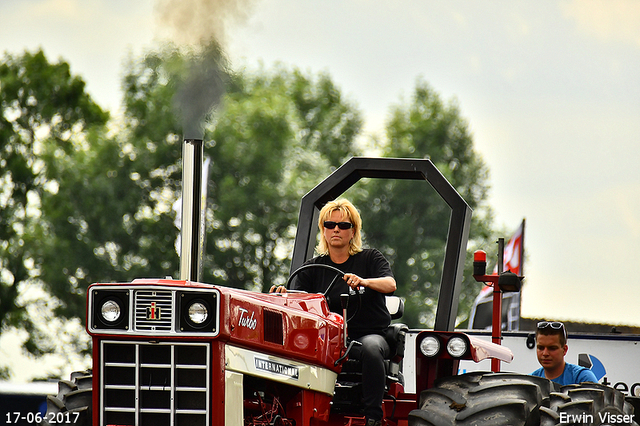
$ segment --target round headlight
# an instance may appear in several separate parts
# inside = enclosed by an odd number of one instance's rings
[[[426,336],[421,342],[419,347],[423,355],[430,357],[437,355],[440,349],[440,343],[439,339],[434,336]]]
[[[101,310],[101,314],[103,318],[106,322],[112,323],[116,321],[120,318],[121,312],[121,307],[116,301],[112,300],[108,300],[103,303]]]
[[[464,339],[460,337],[452,337],[447,344],[447,351],[452,357],[456,358],[460,357],[466,353],[467,349],[467,345]]]
[[[207,320],[208,316],[208,310],[204,303],[200,302],[195,302],[190,305],[188,311],[188,315],[190,320],[195,324],[202,324]]]

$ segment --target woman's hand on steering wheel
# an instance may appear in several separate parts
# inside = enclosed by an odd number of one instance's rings
[[[287,289],[285,286],[281,285],[274,285],[270,288],[269,293],[287,293]]]
[[[360,287],[366,287],[365,284],[365,280],[361,278],[355,274],[349,273],[345,273],[347,274],[344,274],[343,278],[349,286],[349,287],[355,291],[358,291]]]
[[[329,265],[321,264],[315,264],[307,264],[302,266],[293,272],[290,276],[285,287],[285,291],[290,285],[294,276],[307,269],[316,268],[327,269],[337,274],[335,276],[323,294],[327,298],[332,288],[340,278],[344,279],[350,287],[354,290],[354,294],[350,294],[350,296],[356,296],[357,301],[357,305],[353,312],[349,317],[344,319],[348,322],[354,318],[359,311],[362,305],[362,297],[361,292],[357,290],[357,287],[362,286],[364,280],[356,275],[351,273],[346,274],[339,269]],[[348,280],[351,279],[351,284]]]

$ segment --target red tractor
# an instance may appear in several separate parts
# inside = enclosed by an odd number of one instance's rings
[[[282,294],[265,294],[197,282],[199,252],[189,249],[199,245],[200,200],[188,193],[198,193],[199,160],[203,144],[197,141],[185,141],[183,204],[182,253],[192,252],[181,259],[181,279],[142,279],[127,283],[97,283],[88,288],[86,328],[93,341],[93,370],[73,375],[72,380],[60,382],[60,394],[49,398],[44,424],[67,423],[107,426],[123,425],[182,426],[258,426],[363,425],[359,366],[350,357],[345,333],[349,318],[329,311],[324,295],[293,292]],[[478,373],[456,376],[461,359],[481,360],[491,356],[506,362],[513,358],[509,349],[453,331],[468,236],[471,209],[429,159],[352,158],[303,198],[291,267],[293,276],[313,251],[318,211],[324,203],[339,196],[362,177],[424,180],[436,190],[452,210],[434,330],[411,330],[414,350],[405,354],[406,325],[393,323],[387,337],[394,352],[388,362],[383,425],[506,424],[555,424],[560,417],[553,408],[554,398],[567,404],[561,390],[545,379],[512,374]],[[405,392],[402,362],[413,364],[415,391]],[[388,305],[394,319],[402,315],[402,300],[390,297]],[[620,413],[630,413],[624,402],[617,401]],[[357,296],[344,302],[358,305]],[[616,394],[602,396],[613,401]]]

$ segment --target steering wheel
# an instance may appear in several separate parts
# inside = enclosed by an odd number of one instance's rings
[[[290,276],[286,284],[286,288],[288,288],[294,277],[301,272],[308,269],[314,268],[318,268],[327,269],[336,273],[336,275],[331,282],[327,288],[322,295],[327,299],[330,292],[333,287],[337,281],[345,275],[345,273],[339,269],[330,265],[320,264],[315,264],[310,264],[304,265],[294,271]],[[357,295],[357,305],[355,311],[345,320],[348,322],[352,320],[356,315],[360,309],[362,302],[362,296],[360,292],[356,290],[354,295]]]

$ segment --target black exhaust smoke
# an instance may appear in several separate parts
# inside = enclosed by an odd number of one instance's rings
[[[213,113],[222,98],[229,75],[227,62],[219,44],[214,39],[202,46],[200,52],[189,58],[189,72],[187,78],[182,81],[174,98],[175,105],[182,117],[184,139],[183,148],[183,174],[180,264],[180,280],[200,281],[202,269],[205,234],[204,220],[206,197],[206,186],[208,182],[208,172],[203,177],[203,148],[204,126],[208,116]]]
[[[179,83],[178,88],[173,100],[174,105],[182,120],[184,138],[188,140],[197,138],[202,139],[204,135],[204,124],[221,101],[230,77],[228,62],[218,42],[211,39],[207,44],[200,46],[198,51],[188,56],[188,74],[185,79]]]
[[[177,91],[173,99],[175,110],[181,117],[183,136],[183,175],[180,256],[180,280],[199,281],[202,269],[205,234],[204,218],[205,212],[207,178],[206,161],[203,168],[203,144],[205,123],[220,102],[230,77],[230,72],[228,60],[222,49],[221,42],[224,38],[224,29],[229,19],[243,21],[248,11],[248,6],[255,0],[157,0],[156,8],[164,27],[174,31],[174,39],[184,47],[187,71],[183,80],[174,81]]]

